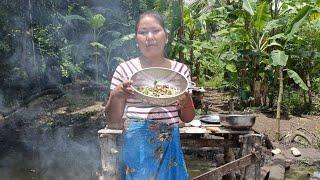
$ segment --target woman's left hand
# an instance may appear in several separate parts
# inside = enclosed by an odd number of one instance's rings
[[[179,99],[178,101],[177,101],[180,107],[180,110],[178,111],[180,119],[184,122],[187,122],[185,123],[192,121],[195,116],[195,110],[193,102],[192,97],[187,90]]]
[[[189,92],[187,91],[185,91],[183,95],[178,99],[180,100],[177,100],[178,103],[181,109],[185,108],[186,107],[192,106],[193,108],[194,104],[193,106],[193,101],[191,96]]]

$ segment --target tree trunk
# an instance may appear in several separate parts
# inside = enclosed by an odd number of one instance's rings
[[[256,106],[260,106],[261,104],[261,95],[260,91],[261,87],[261,82],[259,80],[255,80],[254,83],[254,93],[253,91],[254,99],[254,105]]]
[[[310,75],[309,71],[307,71],[306,78],[306,84],[308,88],[308,100],[309,100],[308,104],[311,105],[312,103],[312,93],[311,86]]]
[[[262,83],[262,105],[264,106],[268,106],[267,102],[268,96],[269,91],[268,82],[265,77]]]
[[[33,24],[32,7],[32,1],[30,0],[28,2],[28,12],[29,24],[27,24],[31,27],[29,29],[30,35],[30,39],[32,51],[32,55],[31,66],[33,70],[32,76],[32,80],[36,80],[34,81],[33,82],[37,84],[38,86],[40,82],[39,77],[39,66],[36,61],[35,45],[34,40]]]
[[[261,86],[261,81],[259,79],[259,58],[255,57],[253,58],[254,72],[254,76],[255,76],[253,84],[253,92],[254,102],[254,106],[260,106],[261,104],[261,92],[260,94]]]
[[[195,62],[194,59],[194,51],[193,53],[194,48],[192,47],[191,47],[189,52],[190,60],[191,63]],[[196,66],[197,62],[196,61],[194,74],[196,77],[196,79],[192,81],[195,81],[197,84],[199,81],[199,74],[197,74],[197,70],[198,70]],[[193,33],[191,30],[189,37],[190,41],[192,42],[194,37]],[[194,64],[192,64],[190,68],[192,68],[192,65]]]
[[[183,17],[183,4],[184,6],[183,0],[179,0],[180,11],[181,13],[180,27],[178,33],[179,42],[182,43],[184,38],[184,32]],[[179,51],[179,62],[184,63],[185,63],[184,59],[184,55],[183,51]]]
[[[276,122],[277,123],[276,125],[277,129],[276,136],[277,140],[280,140],[280,124],[281,110],[281,106],[283,91],[283,68],[284,67],[280,66],[279,71],[279,92],[277,104]]]
[[[196,83],[198,84],[200,80],[200,59],[198,58],[196,59],[195,70],[195,74],[197,78],[196,79]]]

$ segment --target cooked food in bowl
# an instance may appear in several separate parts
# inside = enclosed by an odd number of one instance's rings
[[[180,89],[179,88],[171,87],[168,85],[155,85],[153,86],[142,86],[138,88],[138,92],[139,90],[142,94],[153,97],[160,97],[158,98],[166,97],[175,96],[179,94],[180,93]]]
[[[189,85],[188,80],[181,74],[170,69],[157,67],[152,67],[150,68],[146,68],[139,71],[132,75],[130,79],[132,82],[131,86],[135,95],[135,98],[141,100],[147,104],[150,104],[160,106],[167,106],[172,104],[176,102],[184,93],[188,89]]]

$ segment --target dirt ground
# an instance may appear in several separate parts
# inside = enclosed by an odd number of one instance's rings
[[[257,115],[256,122],[253,128],[256,131],[267,135],[272,142],[274,149],[279,148],[281,151],[281,153],[288,164],[293,165],[305,164],[303,165],[308,166],[320,167],[320,116],[295,117],[291,116],[289,120],[280,120],[281,140],[279,141],[276,140],[276,119],[265,114],[259,113]],[[301,156],[297,157],[293,156],[290,149],[293,147],[297,148],[300,152]],[[298,136],[294,138],[292,137],[297,134],[301,134],[310,140],[310,144],[304,139]]]
[[[290,119],[286,120],[280,120],[280,128],[281,134],[280,136],[282,140],[284,140],[294,134],[298,132],[305,134],[312,142],[316,142],[320,135],[320,117],[318,116],[311,116],[301,117],[291,116]],[[276,141],[276,136],[275,138],[277,128],[276,124],[276,120],[273,116],[272,114],[266,114],[260,113],[255,115],[257,115],[257,116],[255,124],[253,127],[253,129],[261,133],[267,134],[271,141]]]
[[[291,166],[298,166],[302,164],[306,167],[313,167],[320,168],[320,116],[316,116],[306,115],[301,117],[293,116],[289,116],[288,118],[284,118],[280,120],[280,141],[277,140],[276,135],[277,129],[277,125],[275,117],[275,113],[268,113],[254,112],[253,114],[257,116],[253,129],[254,130],[259,133],[265,134],[271,142],[274,148],[274,149],[279,148],[287,164]],[[226,92],[218,92],[217,90],[207,89],[203,96],[203,101],[208,110],[214,113],[228,113],[230,109],[230,95]],[[293,147],[297,148],[301,152],[301,156],[297,157],[293,156],[290,149]],[[234,113],[247,113],[249,112],[238,111],[234,111]]]
[[[286,144],[291,143],[289,138],[293,135],[298,133],[303,135],[314,145],[320,142],[320,116],[316,116],[306,115],[302,117],[293,116],[289,115],[289,118],[282,118],[280,122],[280,133],[281,139],[280,143]],[[202,107],[206,106],[208,111],[215,113],[229,113],[230,107],[230,93],[226,92],[220,92],[216,90],[206,88],[202,98]],[[252,112],[257,116],[255,124],[253,127],[253,129],[260,133],[267,134],[270,140],[276,142],[276,131],[277,129],[275,116],[275,112],[271,113]],[[246,112],[234,110],[234,113],[249,113]],[[234,109],[237,109],[236,105],[234,105]]]

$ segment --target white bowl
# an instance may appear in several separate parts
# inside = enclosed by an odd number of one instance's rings
[[[146,68],[135,73],[134,73],[130,79],[132,81],[132,85],[131,86],[135,95],[137,99],[139,99],[148,104],[150,104],[160,106],[166,106],[171,104],[175,102],[181,97],[188,88],[190,85],[187,79],[181,74],[180,73],[167,68],[153,67],[149,68]],[[179,93],[177,95],[162,97],[155,97],[146,95],[142,93],[138,90],[139,87],[144,86],[154,86],[155,84],[168,85],[171,87],[179,89]]]

